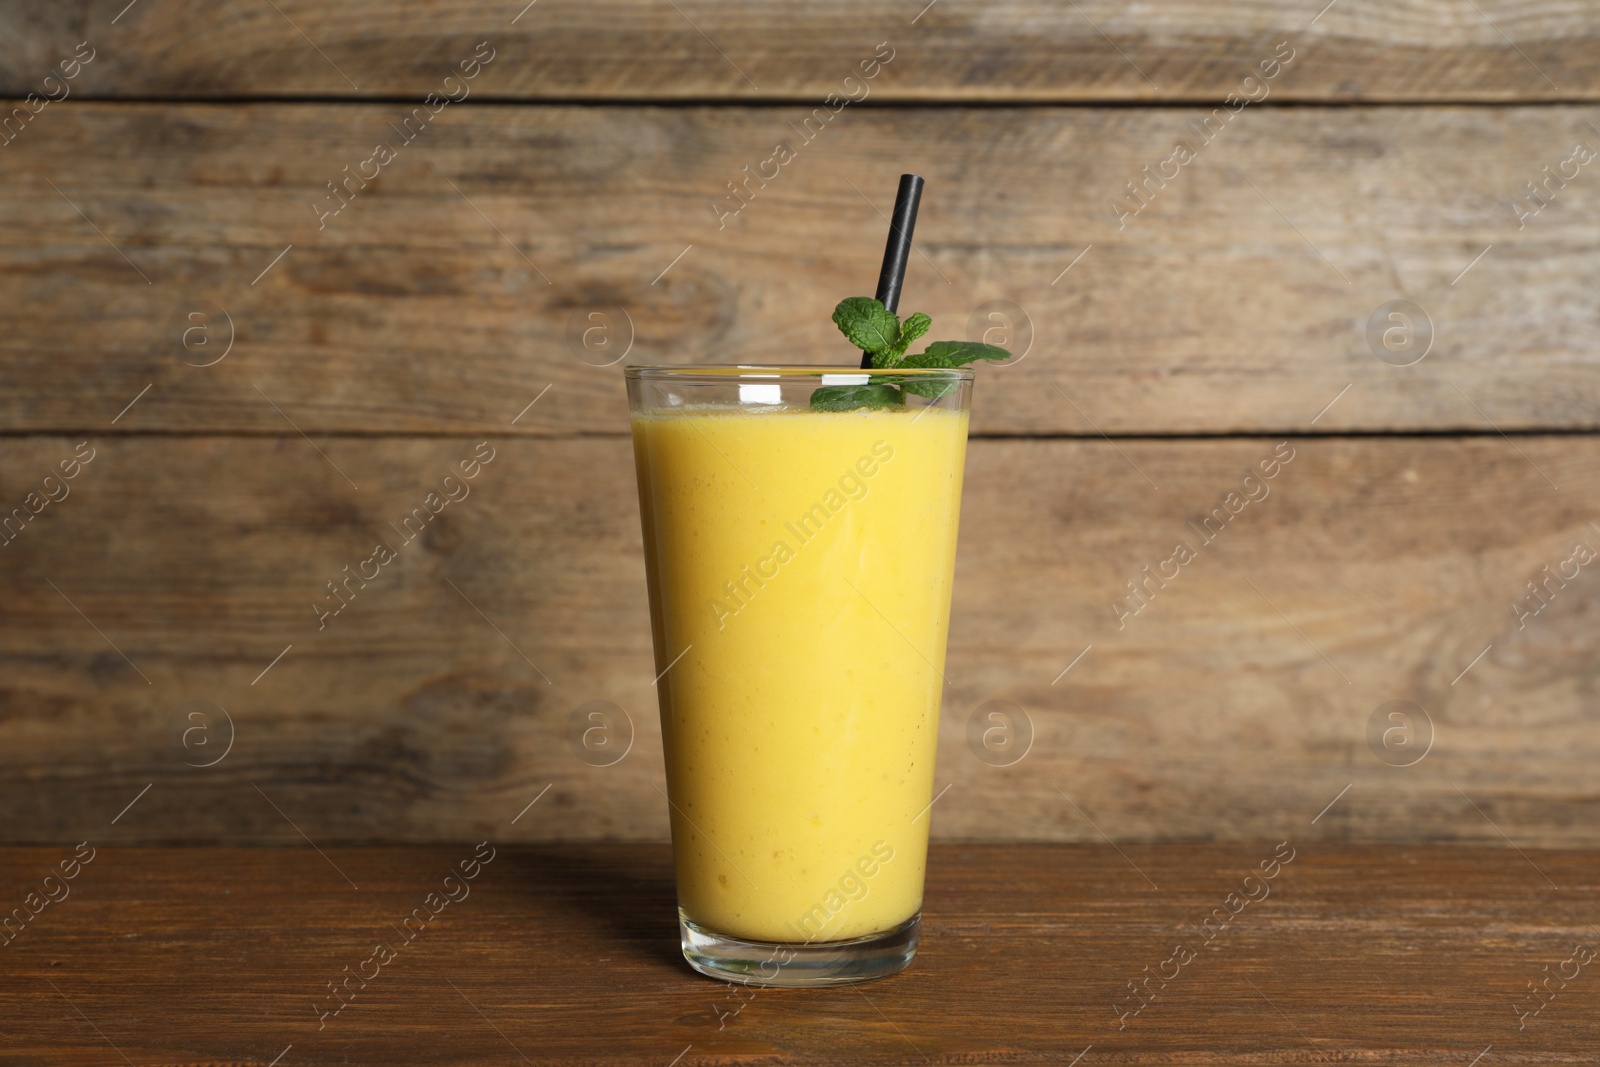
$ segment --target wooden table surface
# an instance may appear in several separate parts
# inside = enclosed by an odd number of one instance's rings
[[[11,1064],[678,1064],[1298,1063],[1323,1061],[1422,1064],[1593,1063],[1600,1059],[1599,853],[1443,847],[1263,845],[941,846],[932,855],[921,954],[907,973],[866,985],[819,991],[739,988],[693,975],[677,952],[668,848],[654,845],[365,847],[324,849],[86,848],[36,847],[0,849],[2,906],[38,910],[0,951],[0,1063]],[[371,977],[339,1012],[329,985],[358,970]],[[414,908],[440,909],[408,942],[398,927]],[[444,877],[476,853],[490,858],[469,879]],[[76,877],[44,879],[64,861]]]

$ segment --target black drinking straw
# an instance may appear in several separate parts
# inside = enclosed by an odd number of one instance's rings
[[[876,297],[889,312],[896,312],[912,241],[924,179],[916,174],[903,174],[900,179],[877,288]],[[864,352],[861,364],[862,369],[871,369],[871,354]]]

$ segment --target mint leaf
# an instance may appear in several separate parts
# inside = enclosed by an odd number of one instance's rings
[[[874,367],[882,365],[879,358],[892,350],[900,333],[899,319],[876,299],[868,297],[851,297],[841,301],[836,307],[832,319],[852,345],[859,349],[873,354]]]
[[[939,399],[953,392],[957,387],[957,383],[941,377],[928,379],[914,378],[903,381],[900,386],[906,392],[932,399]]]
[[[911,342],[924,335],[931,327],[931,318],[924,313],[917,312],[908,317],[902,325],[900,335],[897,343],[903,347],[909,346]]]
[[[931,318],[923,313],[914,313],[900,325],[898,335],[889,353],[889,358],[881,362],[875,358],[874,366],[893,366],[899,364],[907,349],[913,341],[925,334],[931,326]]]
[[[1011,352],[998,346],[972,342],[944,341],[931,343],[925,352],[905,357],[899,365],[910,367],[937,368],[953,368],[963,366],[976,360],[1004,361],[1011,358]]]
[[[810,398],[810,405],[813,410],[832,411],[849,411],[863,408],[872,409],[903,407],[905,402],[903,393],[895,385],[868,385],[824,386],[813,391]]]

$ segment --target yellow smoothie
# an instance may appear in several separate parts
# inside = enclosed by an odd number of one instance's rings
[[[690,920],[718,933],[760,941],[836,941],[888,930],[918,913],[921,903],[966,437],[967,413],[938,409],[837,412],[705,408],[635,415],[633,422],[658,668],[660,694],[679,904]]]

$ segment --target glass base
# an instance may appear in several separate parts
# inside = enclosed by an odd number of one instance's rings
[[[695,970],[710,977],[741,984],[782,987],[812,987],[867,981],[905,970],[915,956],[919,937],[920,913],[889,930],[853,939],[828,942],[788,943],[753,941],[720,934],[693,923],[680,911],[681,944],[684,957]]]

